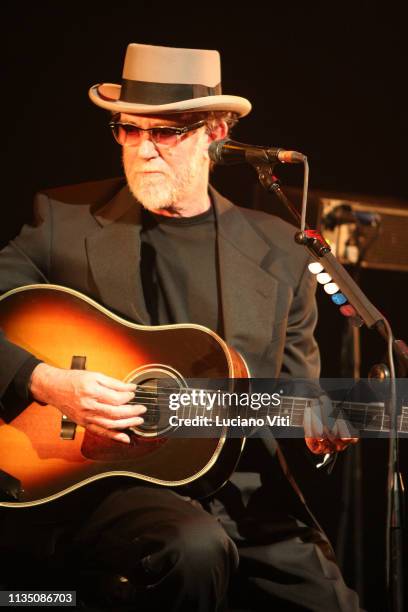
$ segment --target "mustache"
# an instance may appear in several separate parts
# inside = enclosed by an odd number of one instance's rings
[[[141,174],[156,173],[160,173],[167,176],[168,172],[161,165],[157,166],[153,164],[156,163],[152,161],[140,166],[137,164],[130,162],[130,160],[125,157],[124,152],[122,155],[122,165],[124,170],[127,175],[131,177],[135,177]]]
[[[134,168],[132,174],[135,175],[146,174],[155,173],[159,173],[167,176],[169,174],[163,168],[155,167],[150,167],[152,166],[148,167]]]
[[[166,175],[168,174],[160,170],[153,170],[149,169],[151,170],[139,170],[134,173],[137,174],[159,174]]]

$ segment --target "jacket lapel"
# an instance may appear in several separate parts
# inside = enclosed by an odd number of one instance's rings
[[[216,213],[218,232],[218,246],[224,335],[226,342],[241,352],[246,359],[251,369],[255,369],[257,364],[273,338],[273,324],[275,316],[278,293],[278,281],[270,271],[271,248],[252,226],[238,208],[212,189],[211,191]]]
[[[141,324],[148,324],[149,320],[144,301],[140,272],[140,248],[141,208],[125,184],[107,204],[97,211],[95,218],[101,227],[86,238],[86,248],[92,274],[102,302],[108,307]]]

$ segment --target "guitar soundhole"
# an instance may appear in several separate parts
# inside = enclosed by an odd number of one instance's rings
[[[137,386],[134,402],[144,405],[147,409],[143,416],[144,420],[143,424],[139,426],[128,429],[139,436],[150,437],[162,436],[174,428],[169,425],[169,418],[171,414],[169,407],[169,395],[176,392],[185,387],[185,382],[179,373],[168,366],[157,365],[151,366],[144,366],[131,374],[127,379],[128,382],[134,382]]]

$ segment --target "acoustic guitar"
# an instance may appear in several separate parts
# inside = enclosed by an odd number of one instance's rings
[[[98,371],[121,380],[138,384],[134,400],[147,406],[144,424],[131,430],[131,444],[125,444],[97,436],[70,421],[55,407],[34,402],[5,421],[0,418],[0,472],[19,484],[17,493],[8,497],[0,496],[0,506],[30,506],[47,502],[101,478],[117,476],[134,478],[150,483],[179,489],[197,497],[207,497],[223,485],[235,468],[246,440],[228,435],[228,426],[219,427],[207,437],[183,437],[170,435],[168,398],[170,391],[190,391],[187,381],[193,379],[226,380],[232,392],[249,377],[248,368],[243,358],[212,331],[199,325],[187,324],[147,327],[126,321],[77,291],[55,285],[31,285],[12,290],[0,297],[0,325],[8,339],[52,366]],[[387,431],[389,424],[382,405],[366,406],[357,404],[348,408],[347,417],[374,431]],[[301,427],[305,408],[310,400],[306,398],[283,398],[279,406],[270,408],[270,413],[287,419],[288,427]],[[408,415],[405,407],[398,424],[401,431],[408,431]],[[191,403],[187,414],[194,416]]]

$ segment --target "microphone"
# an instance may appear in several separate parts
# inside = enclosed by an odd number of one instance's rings
[[[348,204],[343,203],[335,207],[322,219],[322,223],[327,229],[332,230],[339,225],[356,223],[358,225],[376,227],[381,223],[381,217],[378,213],[367,211],[361,211],[355,210]]]
[[[227,139],[212,142],[208,150],[210,159],[214,162],[225,165],[229,165],[243,163],[265,163],[269,164],[278,162],[285,163],[302,163],[306,160],[306,156],[298,152],[285,150],[281,148],[271,147],[264,147],[246,144]]]

